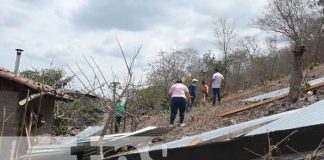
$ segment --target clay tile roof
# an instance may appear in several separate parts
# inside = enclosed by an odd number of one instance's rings
[[[23,77],[16,74],[4,68],[1,68],[0,66],[0,77],[5,79],[10,80],[14,82],[28,87],[32,89],[37,91],[50,92],[55,92],[56,90],[50,86],[48,85],[37,82]]]

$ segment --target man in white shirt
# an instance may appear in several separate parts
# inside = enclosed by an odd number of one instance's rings
[[[218,69],[215,69],[215,73],[213,74],[211,82],[211,86],[213,91],[213,105],[215,105],[216,101],[216,97],[217,95],[217,99],[220,104],[221,98],[220,94],[221,86],[222,82],[224,82],[224,78],[222,74],[220,73],[219,73]]]

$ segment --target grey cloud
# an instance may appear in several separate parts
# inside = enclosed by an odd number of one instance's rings
[[[216,48],[215,43],[216,40],[210,39],[204,39],[198,38],[200,39],[195,39],[191,41],[184,45],[184,48],[192,48],[197,49],[197,51],[201,54],[208,52],[208,50],[213,49],[211,48]]]
[[[136,1],[132,0],[122,0],[124,1],[116,0],[91,0],[75,15],[74,22],[78,25],[85,28],[98,29],[116,29],[136,31],[143,30],[147,29],[151,24],[154,24],[165,15],[165,11],[161,5],[155,1],[150,1],[140,0]]]
[[[261,3],[256,6],[252,5],[253,0],[230,0],[226,2],[219,2],[212,0],[191,1],[183,0],[165,0],[161,1],[141,0],[133,1],[135,0],[125,0],[121,1],[117,0],[89,0],[81,9],[80,11],[75,14],[74,21],[77,26],[88,29],[100,29],[107,30],[114,29],[134,31],[141,31],[147,29],[153,25],[166,25],[173,21],[178,21],[185,22],[191,20],[185,12],[180,15],[174,15],[180,12],[172,12],[180,9],[184,9],[190,11],[213,18],[220,15],[232,17],[238,22],[238,26],[245,27],[247,23],[247,19],[257,10]],[[171,24],[172,26],[182,24],[179,22],[176,24]],[[222,9],[223,6],[231,6],[224,9]]]
[[[45,8],[53,3],[51,1],[41,0],[42,1],[38,0],[15,0],[16,4],[18,8],[31,9],[36,9],[41,10],[39,9]]]
[[[102,48],[98,47],[94,47],[93,49],[92,47],[92,52],[98,56],[100,56],[104,58],[109,57],[122,58],[122,54],[120,53],[119,49],[114,47],[115,48],[109,48],[109,50],[101,47]]]
[[[46,10],[52,3],[52,1],[48,1],[30,0],[14,0],[10,2],[12,3],[0,2],[0,27],[2,26],[6,28],[9,28],[20,27],[27,23],[29,23],[31,19],[36,17],[31,17],[30,13],[42,10]]]
[[[22,17],[21,16],[23,15],[17,16],[11,15],[13,16],[2,18],[0,21],[0,26],[2,26],[6,28],[13,28],[21,26],[25,21],[26,19]]]
[[[147,66],[147,61],[143,60],[138,60],[136,61],[135,62],[134,68],[135,66],[135,68],[144,70]]]
[[[199,1],[195,1],[191,3],[183,3],[185,8],[189,8],[200,14],[205,15],[210,17],[213,22],[217,17],[226,17],[234,20],[235,24],[238,28],[243,29],[250,28],[249,23],[250,23],[250,19],[255,17],[256,13],[260,13],[264,8],[267,1],[268,0],[230,0],[219,2],[221,1],[209,0],[203,0]],[[227,8],[223,9],[221,5],[228,6]],[[180,1],[184,1],[186,0],[182,0]]]
[[[143,49],[135,63],[135,68],[139,70],[145,68],[145,64],[151,60],[160,49],[168,49],[174,46],[179,47],[178,49],[189,48],[197,49],[200,53],[204,53],[211,49],[217,48],[213,43],[215,39],[212,34],[211,27],[213,18],[223,11],[219,9],[221,5],[230,2],[227,16],[237,18],[238,28],[239,32],[246,27],[244,22],[246,22],[248,17],[255,15],[256,10],[261,7],[256,7],[253,0],[229,0],[225,1],[205,0],[198,1],[178,0],[161,0],[157,1],[151,0],[89,0],[80,8],[67,9],[63,1],[12,0],[11,0],[0,5],[0,47],[1,55],[6,54],[5,58],[0,60],[2,66],[12,67],[14,63],[14,51],[15,47],[20,47],[26,50],[22,58],[22,67],[30,67],[30,65],[41,67],[48,67],[54,56],[54,64],[59,66],[79,60],[84,61],[81,55],[93,56],[97,59],[99,63],[109,66],[118,66],[121,56],[120,51],[114,37],[115,34],[123,36],[119,39],[127,55],[133,55],[135,48],[134,43],[143,44]],[[58,15],[61,8],[68,15],[68,18]],[[111,71],[108,66],[107,73]],[[12,54],[9,58],[8,54]]]
[[[9,6],[6,6],[0,7],[0,27],[9,28],[19,27],[20,26],[28,20],[28,16],[27,16],[21,11],[8,5]]]

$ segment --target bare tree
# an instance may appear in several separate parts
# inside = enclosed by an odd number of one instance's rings
[[[182,79],[185,83],[193,77],[198,78],[202,70],[201,60],[196,50],[186,48],[188,49],[165,51],[159,51],[157,58],[150,62],[146,68],[147,84],[152,87],[156,87],[159,88],[160,92],[158,92],[159,98],[155,100],[156,104],[155,110],[164,110],[169,108],[169,103],[167,94],[169,86],[173,83],[178,79]]]
[[[242,37],[244,38],[240,40],[240,42],[243,48],[247,50],[250,56],[251,55],[258,55],[262,53],[261,48],[258,42],[259,41],[256,36],[244,36],[246,37]]]
[[[185,74],[185,69],[184,71],[185,66],[185,62],[179,59],[179,55],[173,53],[176,53],[173,51],[169,52],[161,51],[158,54],[158,59],[155,60],[148,64],[148,68],[146,69],[148,82],[150,85],[159,86],[163,88],[164,92],[164,96],[167,96],[168,87],[170,83],[178,79],[181,79]]]
[[[303,43],[305,39],[309,36],[309,31],[308,29],[310,25],[309,23],[311,18],[310,11],[311,10],[308,3],[308,0],[269,0],[269,5],[267,6],[268,12],[262,16],[258,18],[256,22],[256,26],[262,30],[275,32],[285,36],[289,39],[293,47],[292,51],[293,57],[293,66],[290,81],[290,88],[288,97],[291,102],[295,102],[298,100],[300,93],[300,88],[302,80],[303,62],[303,56],[306,49]]]
[[[225,81],[223,89],[224,93],[226,89],[227,74],[228,60],[228,56],[230,49],[231,45],[233,42],[235,35],[235,28],[234,21],[232,20],[230,20],[225,17],[220,17],[222,18],[217,18],[215,22],[214,21],[213,29],[215,36],[217,40],[217,45],[219,49],[223,52],[224,56],[224,65],[225,69],[224,74]]]
[[[137,49],[134,55],[129,59],[125,53],[117,37],[116,40],[120,49],[123,59],[127,71],[123,80],[119,80],[113,75],[112,81],[108,81],[104,75],[101,68],[91,56],[94,66],[85,58],[94,75],[94,80],[91,80],[88,75],[87,76],[77,64],[79,69],[83,76],[83,77],[78,76],[72,69],[68,66],[74,77],[75,77],[80,81],[84,88],[86,92],[97,96],[101,101],[100,103],[107,108],[108,118],[104,122],[104,127],[100,135],[99,143],[100,145],[100,151],[101,159],[105,158],[104,157],[103,148],[103,140],[104,136],[108,133],[113,133],[113,129],[115,122],[115,107],[118,101],[125,97],[129,95],[130,90],[134,90],[136,87],[134,80],[133,71],[134,63],[136,58],[140,52],[141,46]],[[124,117],[138,118],[138,116],[131,113],[126,109]],[[84,78],[87,83],[83,82]]]
[[[241,40],[241,44],[243,48],[243,50],[247,52],[248,60],[248,64],[249,69],[246,74],[247,76],[248,74],[247,81],[248,83],[255,82],[253,83],[261,84],[264,88],[265,91],[267,91],[267,87],[268,71],[268,67],[267,62],[268,56],[267,56],[265,51],[264,50],[260,45],[258,37],[254,36],[246,36]]]
[[[113,100],[110,108],[111,112],[110,111],[109,117],[105,123],[104,127],[100,135],[100,140],[99,138],[100,146],[100,154],[103,159],[103,155],[104,156],[102,143],[103,141],[104,135],[107,134],[108,129],[110,128],[111,132],[110,130],[111,134],[113,131],[112,127],[113,128],[115,121],[114,117],[115,111],[115,107],[117,103],[121,98],[125,96],[132,85],[134,80],[133,73],[133,69],[135,60],[139,53],[140,53],[141,47],[139,47],[134,56],[128,61],[125,53],[122,48],[118,39],[116,39],[117,41],[125,63],[125,65],[127,69],[127,75],[124,81],[124,86],[120,93],[117,93],[115,90],[113,94],[114,99]]]
[[[308,65],[312,63],[319,62],[323,62],[323,53],[320,51],[323,49],[322,45],[323,39],[324,11],[324,1],[320,0],[310,0],[310,5],[313,10],[312,10],[311,14],[313,18],[312,20],[311,18],[309,24],[313,24],[312,25],[309,29],[310,31],[310,35],[307,39],[305,43],[308,49],[307,48],[307,53],[308,53],[304,58],[304,62]]]
[[[228,80],[226,80],[231,82],[227,87],[228,89],[226,90],[241,89],[242,83],[244,83],[245,79],[244,81],[245,78],[242,73],[245,72],[244,65],[248,59],[247,53],[246,50],[245,50],[238,48],[236,49],[234,49],[232,53],[228,56],[228,70],[230,74],[228,76]]]
[[[276,37],[275,36],[273,37],[268,37],[266,40],[266,44],[268,51],[269,56],[273,61],[271,63],[269,77],[270,80],[273,80],[274,78],[274,73],[275,67],[278,61],[279,55],[278,57],[279,52],[278,45],[278,41]]]

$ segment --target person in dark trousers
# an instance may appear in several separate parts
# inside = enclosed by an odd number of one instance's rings
[[[216,101],[216,96],[219,103],[221,102],[221,94],[220,96],[221,89],[221,85],[224,81],[224,78],[222,74],[218,72],[220,71],[216,68],[211,80],[211,85],[213,93],[213,105],[215,105]]]
[[[120,124],[124,113],[125,111],[125,102],[123,102],[120,100],[119,99],[116,105],[115,112],[115,133],[118,133],[119,131]]]
[[[175,84],[171,86],[169,91],[168,94],[171,99],[171,104],[170,123],[170,127],[174,127],[174,123],[178,110],[179,110],[180,121],[180,125],[181,127],[185,126],[184,122],[186,106],[187,104],[187,100],[188,100],[190,104],[190,97],[188,88],[184,85],[182,84],[182,80],[178,80]]]
[[[187,112],[189,112],[192,108],[193,104],[194,105],[197,93],[197,86],[196,82],[198,82],[198,80],[196,79],[192,79],[192,82],[189,87],[189,92],[191,100],[191,102],[188,106]]]

